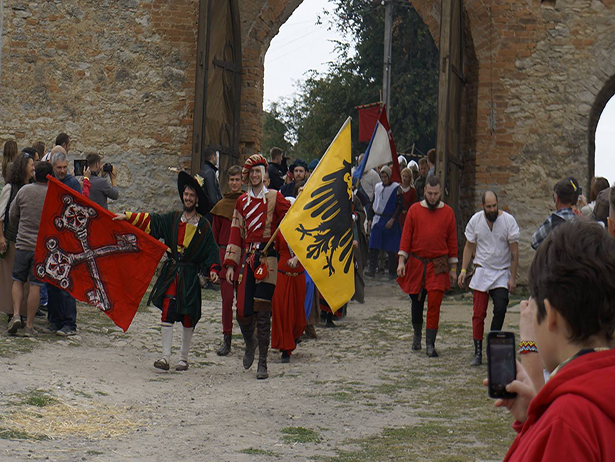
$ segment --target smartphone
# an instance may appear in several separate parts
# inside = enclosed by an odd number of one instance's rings
[[[493,398],[502,398],[506,399],[516,397],[516,393],[510,393],[505,390],[506,385],[516,379],[516,345],[514,332],[493,331],[488,333],[487,340],[488,373],[489,389],[489,396]]]
[[[83,176],[84,170],[88,167],[86,159],[77,159],[75,160],[74,161],[74,176]]]

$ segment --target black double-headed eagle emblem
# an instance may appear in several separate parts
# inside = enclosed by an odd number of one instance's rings
[[[324,176],[321,181],[322,185],[312,192],[310,201],[304,206],[304,210],[310,213],[310,217],[318,224],[310,228],[300,223],[296,229],[301,235],[301,239],[310,238],[312,243],[307,246],[307,258],[317,260],[324,254],[326,263],[323,269],[329,270],[329,276],[333,275],[337,267],[341,266],[344,273],[348,273],[353,263],[352,194],[350,185],[351,169],[351,164],[344,160],[342,168]]]

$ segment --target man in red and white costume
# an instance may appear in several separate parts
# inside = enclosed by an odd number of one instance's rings
[[[257,379],[268,379],[267,364],[267,355],[270,341],[271,323],[271,303],[277,278],[277,255],[272,245],[263,256],[262,252],[284,216],[290,207],[290,203],[277,191],[267,189],[263,182],[268,163],[262,155],[256,154],[248,158],[242,170],[243,181],[248,184],[248,191],[241,195],[237,201],[233,215],[230,237],[228,242],[223,265],[226,270],[226,278],[229,283],[233,282],[235,274],[239,270],[239,284],[237,294],[237,319],[246,344],[243,365],[245,369],[250,368],[254,360],[255,348],[259,346],[259,359],[257,371]],[[258,341],[254,333],[255,325],[258,331]],[[258,267],[262,264],[266,264],[266,271]],[[255,278],[255,272],[262,273]]]
[[[403,291],[409,294],[412,301],[412,321],[414,332],[412,350],[420,350],[425,296],[428,300],[426,340],[426,352],[429,357],[438,357],[435,347],[435,341],[439,325],[440,309],[444,293],[456,279],[456,270],[458,252],[456,222],[453,210],[441,201],[441,185],[438,176],[429,176],[425,186],[425,199],[411,206],[406,217],[400,244],[397,281]]]

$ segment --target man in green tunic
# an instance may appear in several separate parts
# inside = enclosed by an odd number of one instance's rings
[[[194,329],[201,316],[201,289],[198,276],[200,270],[209,274],[213,283],[217,282],[220,268],[219,250],[214,240],[210,225],[205,216],[210,208],[208,197],[195,178],[184,172],[180,172],[178,178],[178,190],[183,203],[183,211],[172,212],[164,214],[132,213],[120,214],[116,216],[115,220],[126,220],[157,239],[163,239],[169,248],[160,275],[153,288],[148,301],[162,310],[162,357],[155,361],[154,367],[169,371],[174,322],[181,322],[183,327],[182,344],[179,361],[176,367],[177,372],[188,370],[188,354]]]

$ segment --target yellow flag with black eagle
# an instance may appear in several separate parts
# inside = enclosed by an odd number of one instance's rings
[[[336,311],[351,299],[355,291],[355,269],[353,251],[353,234],[351,168],[351,118],[349,117],[345,122],[285,217],[279,227],[288,244],[311,277],[332,311]]]

